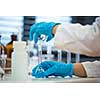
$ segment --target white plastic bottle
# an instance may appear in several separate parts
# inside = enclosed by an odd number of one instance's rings
[[[22,41],[14,41],[13,44],[14,52],[12,54],[12,80],[15,81],[23,81],[21,82],[26,81],[27,81],[29,77],[28,76],[28,54],[26,52],[26,42]]]

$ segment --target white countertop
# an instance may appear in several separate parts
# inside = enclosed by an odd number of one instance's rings
[[[100,83],[100,78],[76,78],[78,77],[70,78],[53,78],[55,77],[51,78],[39,79],[38,79],[30,77],[29,78],[28,80],[24,81],[25,80],[21,81],[15,81],[11,80],[11,74],[6,74],[3,79],[0,80],[0,83]]]

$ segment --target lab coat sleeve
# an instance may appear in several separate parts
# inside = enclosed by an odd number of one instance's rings
[[[96,61],[92,62],[86,61],[88,62],[83,62],[82,64],[84,67],[86,71],[87,75],[87,77],[100,78],[100,61]]]
[[[70,52],[83,54],[89,56],[100,56],[100,17],[98,17],[92,25],[86,25],[84,26],[80,24],[62,24],[58,26],[57,30],[55,35],[54,42],[55,47],[63,50],[70,51]]]

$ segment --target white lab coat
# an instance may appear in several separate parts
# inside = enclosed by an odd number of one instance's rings
[[[55,36],[54,41],[55,47],[63,50],[69,51],[73,53],[78,53],[83,54],[89,56],[100,56],[100,17],[98,17],[92,25],[86,25],[82,26],[81,24],[63,24],[58,26]],[[95,61],[97,62],[84,62],[82,63],[87,73],[88,77],[100,77],[100,61]]]

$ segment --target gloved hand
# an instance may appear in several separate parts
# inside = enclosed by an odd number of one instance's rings
[[[52,30],[55,25],[59,24],[60,23],[49,22],[51,23],[41,22],[40,23],[34,24],[31,26],[29,36],[31,41],[32,40],[34,39],[34,42],[37,43],[38,39],[38,37],[42,34],[48,36],[47,41],[51,40],[53,37],[53,35]],[[34,36],[33,37],[33,35],[34,35]]]
[[[45,61],[41,63],[35,67],[32,71],[32,76],[35,76],[37,78],[42,78],[47,77],[52,75],[57,76],[62,76],[63,77],[68,76],[72,77],[73,73],[73,69],[74,65],[72,63],[68,64],[61,62],[49,61]],[[38,68],[43,69],[39,71],[36,71],[37,69]]]

